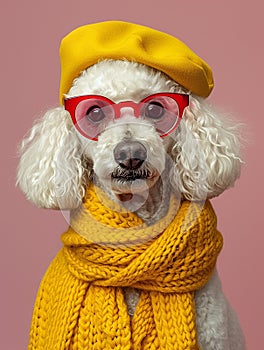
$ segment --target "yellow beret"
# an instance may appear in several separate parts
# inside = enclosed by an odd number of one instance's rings
[[[172,79],[195,94],[206,98],[210,93],[213,87],[213,81],[212,72],[208,64],[204,61],[182,42],[176,38],[168,34],[141,25],[119,21],[108,21],[83,26],[76,29],[63,38],[60,48],[61,66],[60,101],[63,102],[64,94],[68,93],[74,79],[78,77],[82,71],[95,64],[100,60],[105,59],[124,59],[144,64],[157,69],[165,73]]]

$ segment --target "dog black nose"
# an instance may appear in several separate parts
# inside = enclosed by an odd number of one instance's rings
[[[121,142],[115,147],[114,152],[114,156],[115,160],[123,169],[130,170],[134,170],[139,168],[144,162],[147,158],[147,151],[143,144],[137,141],[124,141],[122,142]]]

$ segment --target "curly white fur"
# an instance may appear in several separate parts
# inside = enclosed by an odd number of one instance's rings
[[[29,134],[23,141],[20,150],[21,156],[17,180],[22,190],[30,200],[40,207],[63,209],[74,209],[80,205],[89,182],[98,178],[110,197],[113,190],[126,193],[129,185],[111,182],[111,174],[118,170],[113,154],[115,146],[127,136],[142,143],[147,151],[148,157],[143,170],[155,175],[157,185],[146,182],[155,194],[140,212],[142,218],[154,217],[156,221],[164,214],[164,210],[153,216],[153,208],[159,200],[160,179],[164,173],[173,190],[181,193],[182,197],[192,201],[201,201],[207,198],[215,197],[234,184],[240,173],[241,162],[238,127],[230,122],[208,104],[206,100],[190,94],[190,105],[186,109],[179,128],[170,136],[162,139],[152,126],[138,119],[136,125],[129,115],[116,121],[100,135],[98,142],[90,141],[79,134],[73,125],[69,114],[62,106],[49,110],[33,127]],[[116,102],[127,100],[139,101],[148,95],[159,92],[189,92],[170,79],[164,74],[141,64],[124,61],[107,60],[98,63],[85,71],[75,80],[67,96],[75,96],[89,94],[97,94],[106,96]],[[209,282],[195,294],[198,336],[201,350],[245,350],[243,336],[238,322],[222,291],[219,279],[216,272]],[[125,297],[129,312],[133,314],[138,298],[138,291],[125,289]],[[141,192],[145,185],[140,182],[135,184],[135,191]]]
[[[175,138],[175,144],[171,153],[175,161],[175,165],[180,175],[178,181],[180,181],[180,190],[187,199],[192,200],[201,200],[206,192],[208,199],[217,196],[229,187],[233,186],[240,173],[242,160],[240,154],[239,126],[231,123],[222,115],[214,109],[203,99],[196,97],[191,97],[190,108],[187,108],[184,117],[185,123],[182,123]]]
[[[82,157],[80,143],[72,126],[72,122],[68,114],[63,107],[58,107],[51,110],[47,111],[41,120],[35,123],[30,132],[28,137],[23,140],[20,150],[21,157],[17,179],[22,191],[26,194],[27,198],[40,207],[59,209],[60,208],[71,209],[78,206],[84,194],[84,185],[89,168],[85,167]]]

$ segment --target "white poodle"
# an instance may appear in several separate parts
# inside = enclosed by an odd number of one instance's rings
[[[78,131],[74,126],[69,112],[62,106],[47,111],[43,118],[35,124],[27,138],[21,143],[21,159],[18,171],[18,183],[28,199],[40,207],[73,210],[81,204],[88,184],[93,181],[113,200],[122,204],[150,225],[163,217],[167,211],[167,200],[171,191],[180,194],[182,199],[200,202],[217,196],[234,184],[235,180],[239,177],[241,164],[240,147],[237,127],[230,123],[210,106],[206,100],[194,95],[159,71],[138,63],[118,60],[103,60],[84,71],[74,82],[66,97],[66,105],[74,97],[87,95],[104,96],[107,102],[101,106],[99,102],[88,111],[90,120],[100,121],[108,113],[109,101],[114,101],[121,118],[110,118],[103,128],[96,126],[95,130],[88,135],[80,123]],[[198,337],[201,350],[245,350],[244,340],[237,318],[225,297],[216,270],[209,282],[195,294]],[[157,126],[157,114],[162,113],[160,104],[156,101],[147,112],[154,122],[150,122],[147,118],[135,118],[137,103],[152,95],[160,93],[175,93],[188,95],[189,101],[179,124]],[[132,318],[141,291],[128,288],[123,288],[129,313]],[[121,101],[134,101],[122,105]]]

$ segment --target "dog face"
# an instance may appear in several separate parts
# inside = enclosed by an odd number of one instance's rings
[[[152,126],[140,121],[136,122],[131,117],[127,116],[120,120],[103,132],[100,136],[97,143],[90,144],[88,147],[84,145],[84,151],[86,156],[92,159],[94,173],[98,181],[107,193],[111,192],[113,198],[116,197],[122,201],[130,198],[130,195],[144,192],[156,182],[165,169],[166,151],[161,139]],[[86,140],[81,139],[85,144]]]
[[[135,118],[133,109],[125,107],[121,111],[121,117],[110,121],[100,132],[97,141],[91,140],[81,134],[74,126],[69,113],[62,106],[47,112],[39,123],[35,124],[28,137],[23,141],[21,149],[21,159],[18,172],[18,182],[28,198],[41,207],[72,209],[78,206],[81,202],[87,187],[91,181],[99,185],[112,199],[125,202],[160,185],[161,179],[167,183],[184,198],[195,201],[216,196],[232,185],[239,175],[241,162],[239,153],[240,149],[239,140],[236,127],[208,106],[205,100],[190,94],[190,102],[177,129],[168,136],[162,138],[152,122],[142,118]],[[188,93],[185,89],[162,73],[144,65],[125,61],[105,60],[84,71],[75,81],[65,98],[87,95],[102,95],[117,104],[123,101],[130,101],[137,103],[150,95],[165,92]]]
[[[98,137],[98,141],[90,141],[77,131],[77,135],[82,145],[84,157],[92,160],[95,181],[115,200],[127,202],[147,193],[151,187],[155,185],[163,173],[166,167],[166,156],[172,141],[169,137],[162,138],[151,121],[141,118],[135,118],[133,108],[125,107],[120,110],[121,117],[107,124]],[[89,69],[85,72],[75,82],[67,97],[71,97],[83,95],[102,95],[117,103],[124,100],[138,102],[150,94],[180,90],[178,85],[171,81],[163,74],[152,72],[144,66],[121,61],[117,62],[107,61]],[[100,76],[100,84],[97,83]]]

